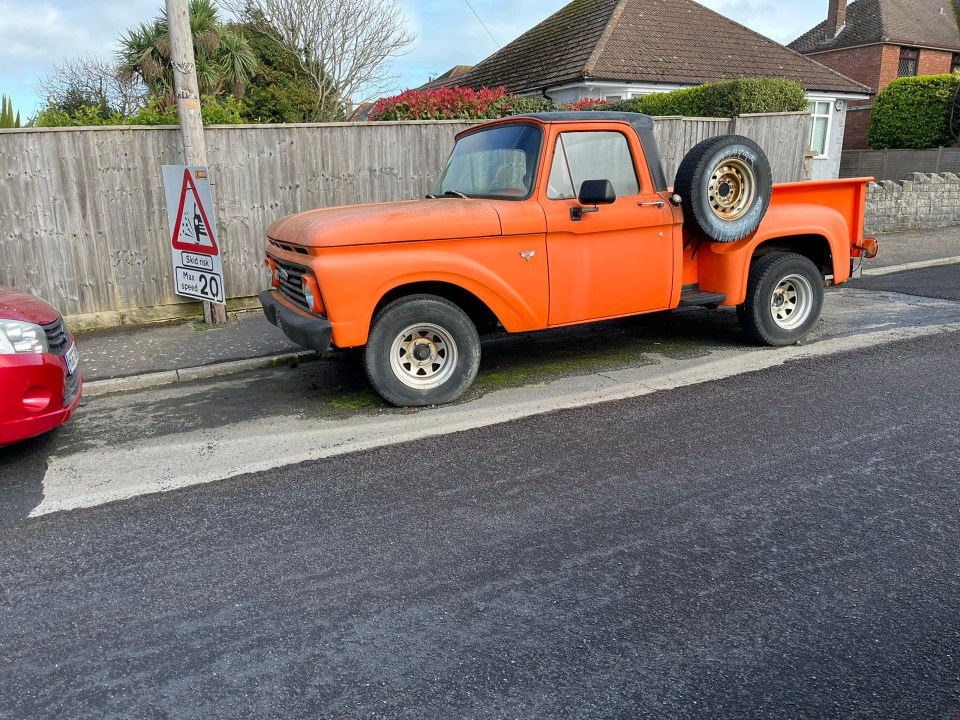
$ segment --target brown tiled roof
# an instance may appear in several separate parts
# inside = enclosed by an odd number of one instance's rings
[[[790,44],[791,48],[803,53],[831,50],[878,43],[935,47],[960,50],[960,31],[957,18],[960,11],[960,0],[857,0],[847,7],[846,23],[840,34],[834,37],[825,20]]]
[[[470,72],[443,84],[482,87],[506,86],[512,92],[537,90],[586,79],[692,85],[742,77],[782,77],[798,81],[805,89],[867,94],[869,89],[691,0],[575,0],[473,68]]]
[[[445,87],[450,85],[450,80],[461,76],[473,68],[473,66],[467,65],[456,65],[446,72],[421,86],[417,89],[428,89],[436,87]]]

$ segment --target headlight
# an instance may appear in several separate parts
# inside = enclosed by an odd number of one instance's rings
[[[42,327],[31,323],[11,320],[0,320],[0,354],[38,353],[47,353],[49,348],[45,332]]]
[[[317,307],[313,293],[309,283],[308,283],[306,279],[302,279],[302,288],[304,295],[309,307],[313,310]]]

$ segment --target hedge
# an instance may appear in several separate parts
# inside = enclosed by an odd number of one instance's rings
[[[777,78],[744,78],[696,86],[667,93],[658,93],[591,108],[597,110],[615,110],[637,112],[655,116],[720,117],[730,118],[746,114],[789,112],[799,112],[807,109],[808,103],[804,89],[796,82]]]
[[[409,90],[399,95],[379,100],[369,114],[372,120],[490,119],[510,115],[557,110],[612,110],[638,112],[656,116],[716,117],[733,117],[744,114],[804,111],[808,105],[803,88],[794,81],[765,78],[758,79],[746,78],[703,85],[667,93],[659,93],[613,103],[592,99],[585,99],[558,107],[549,99],[537,97],[527,98],[508,94],[503,87],[476,91],[469,88],[455,87],[426,90]]]
[[[878,96],[874,104],[869,130],[868,143],[872,149],[926,149],[954,145],[955,139],[951,131],[951,115],[960,87],[960,74],[900,78],[888,85]]]
[[[380,121],[402,120],[487,119],[556,109],[552,102],[545,98],[528,98],[507,94],[503,87],[477,90],[461,87],[451,87],[426,90],[409,90],[396,96],[382,99],[375,104],[370,113],[371,120]]]

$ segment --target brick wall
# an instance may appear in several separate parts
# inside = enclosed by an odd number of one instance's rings
[[[807,55],[812,59],[856,81],[868,86],[875,91],[880,82],[881,69],[885,45],[873,45],[864,47],[839,50]]]
[[[855,106],[851,105],[848,110],[845,129],[843,150],[860,150],[868,148],[868,139],[869,127],[872,114],[872,104],[864,106]]]
[[[908,180],[898,182],[884,181],[868,185],[865,218],[865,234],[870,235],[891,232],[930,228],[941,228],[960,224],[960,177],[952,173],[936,174],[914,173]]]
[[[934,75],[947,74],[951,72],[952,60],[952,52],[922,49],[920,53],[920,57],[918,71],[918,75]]]

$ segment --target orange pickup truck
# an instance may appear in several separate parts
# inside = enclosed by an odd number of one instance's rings
[[[517,116],[480,125],[460,133],[435,191],[424,200],[325,208],[289,216],[268,227],[267,262],[274,286],[259,296],[267,318],[300,346],[320,350],[364,346],[364,368],[375,391],[400,407],[439,404],[454,400],[470,387],[480,365],[480,335],[491,331],[524,332],[691,306],[735,306],[743,331],[754,342],[770,345],[792,344],[807,336],[820,315],[825,285],[844,283],[877,248],[876,240],[862,237],[866,179],[773,185],[770,163],[755,142],[739,136],[715,137],[698,144],[683,160],[671,189],[664,177],[650,117],[633,113],[561,112]]]

